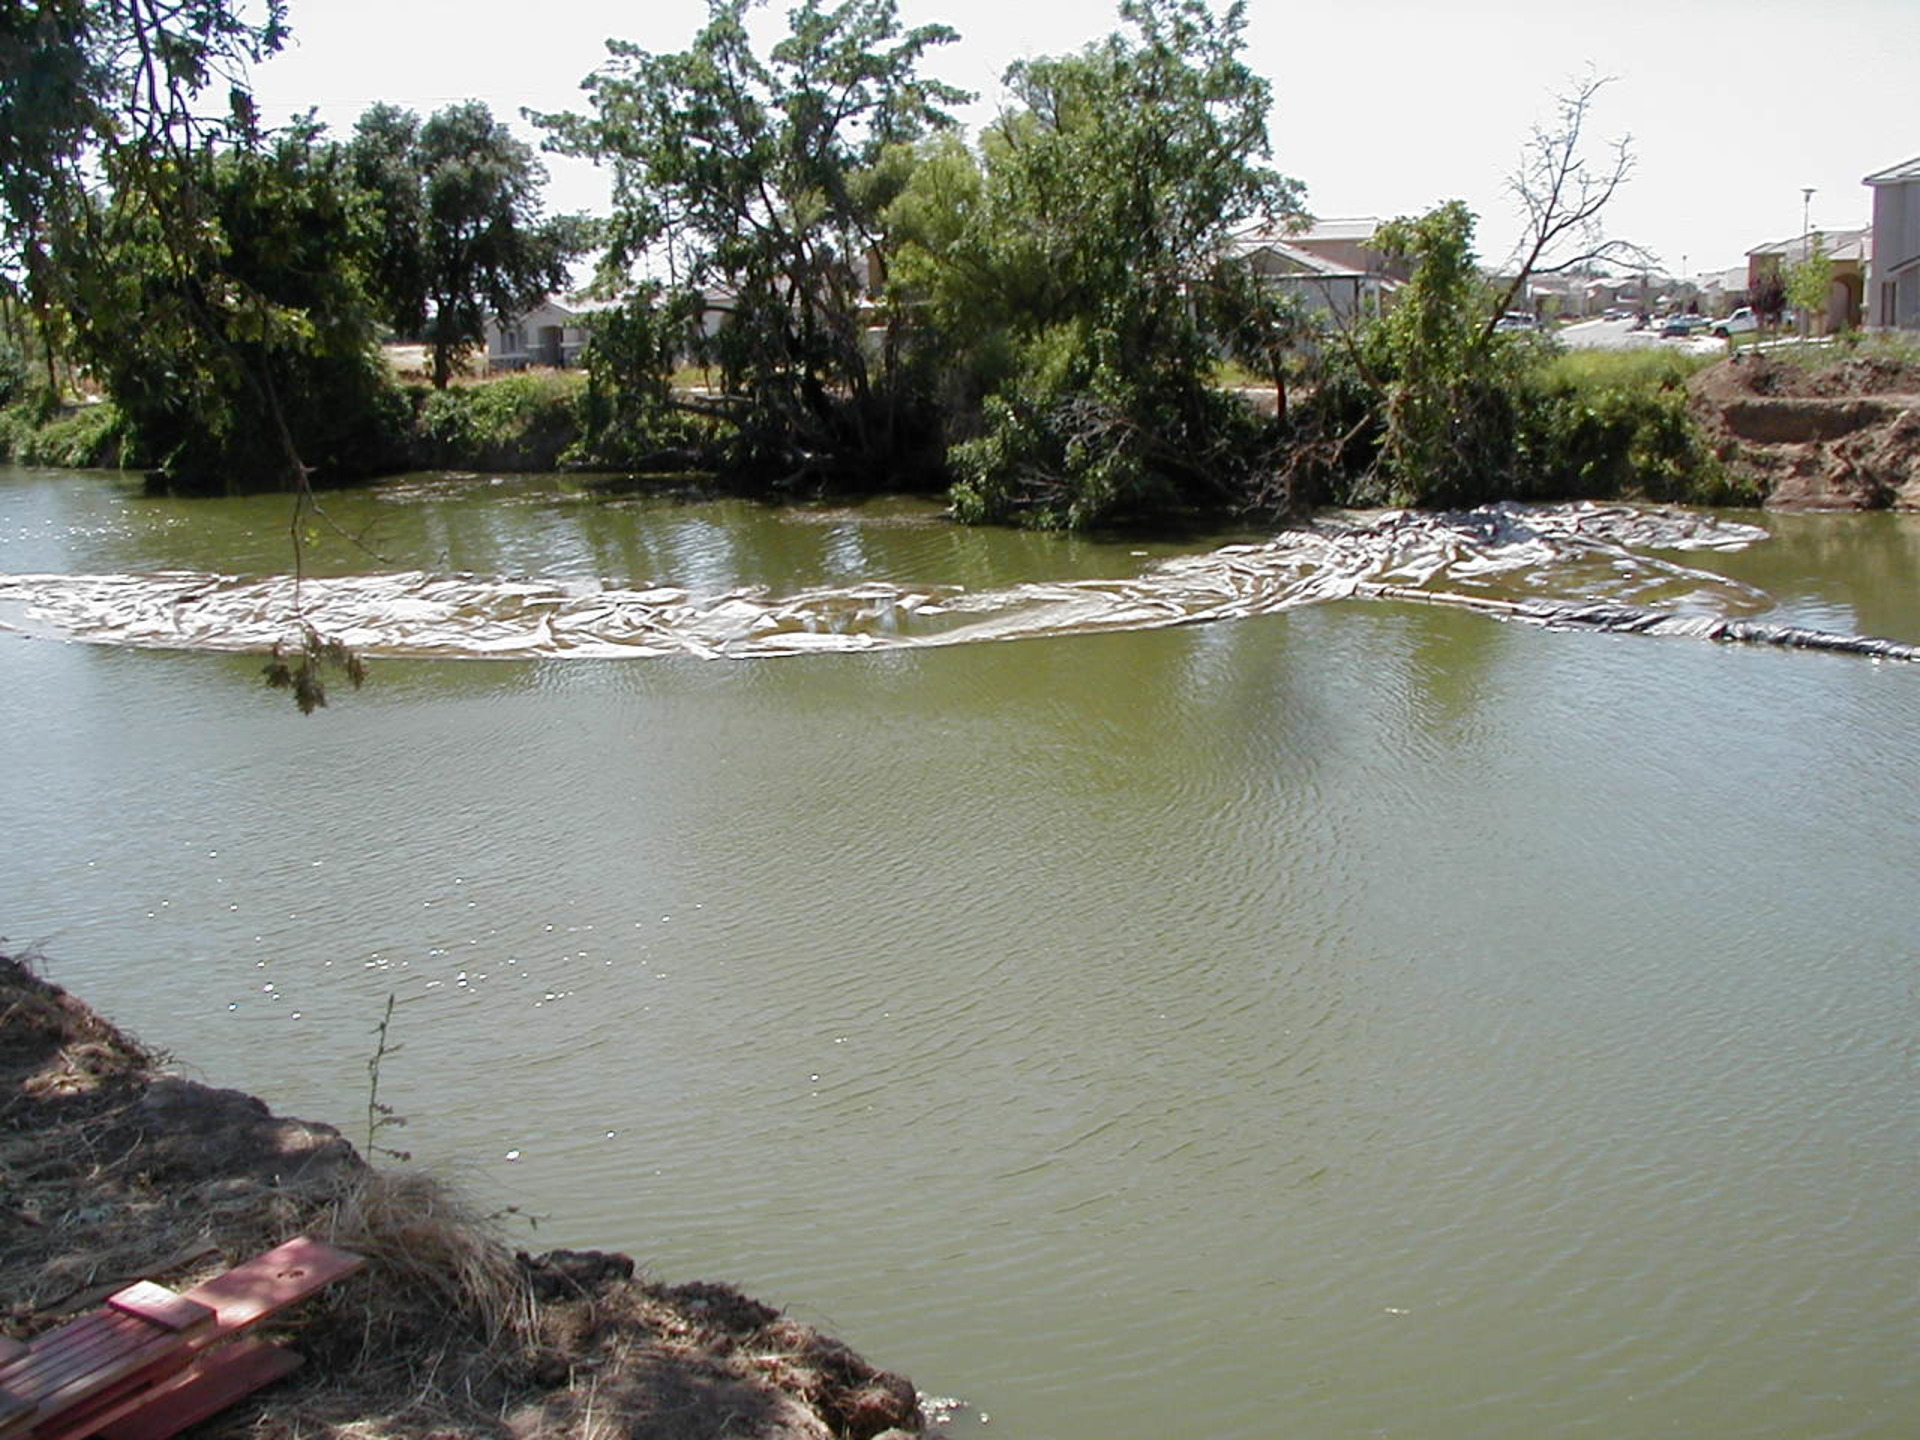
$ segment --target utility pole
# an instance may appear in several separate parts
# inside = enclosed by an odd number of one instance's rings
[[[1802,187],[1803,201],[1803,221],[1802,234],[1803,242],[1810,231],[1809,223],[1810,201],[1812,194],[1816,193],[1815,187]]]

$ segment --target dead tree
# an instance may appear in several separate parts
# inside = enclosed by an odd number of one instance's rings
[[[1607,161],[1591,165],[1582,150],[1583,134],[1595,96],[1616,77],[1599,76],[1591,69],[1556,98],[1557,118],[1551,127],[1535,124],[1518,166],[1508,177],[1508,186],[1527,218],[1528,229],[1516,252],[1522,260],[1499,305],[1489,314],[1481,338],[1484,343],[1533,275],[1563,273],[1587,265],[1614,263],[1642,267],[1653,261],[1650,252],[1631,242],[1606,237],[1600,222],[1601,213],[1636,166],[1630,134],[1609,143]]]

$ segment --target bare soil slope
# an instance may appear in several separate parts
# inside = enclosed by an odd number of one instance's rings
[[[141,1277],[185,1287],[297,1234],[306,1233],[367,1255],[367,1269],[294,1312],[283,1329],[310,1361],[297,1375],[203,1427],[204,1435],[457,1440],[479,1437],[669,1440],[861,1440],[924,1428],[915,1389],[904,1377],[875,1370],[844,1346],[723,1285],[659,1285],[635,1277],[632,1259],[593,1252],[516,1253],[432,1178],[410,1169],[373,1169],[333,1127],[276,1117],[256,1098],[163,1074],[159,1059],[76,998],[0,955],[0,1332],[29,1340]]]
[[[1717,455],[1737,475],[1759,482],[1769,507],[1786,509],[1920,509],[1920,363],[1868,357],[1845,358],[1815,370],[1749,350],[1697,374],[1688,385],[1694,411],[1713,439]]]

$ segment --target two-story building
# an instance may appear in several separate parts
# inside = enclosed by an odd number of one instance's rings
[[[1920,330],[1920,156],[1903,163],[1864,177],[1863,183],[1873,189],[1872,260],[1866,283],[1866,322],[1872,326]]]
[[[1813,230],[1803,235],[1759,246],[1748,252],[1748,292],[1754,293],[1765,276],[1784,276],[1787,267],[1802,264],[1818,255],[1824,255],[1830,267],[1827,300],[1819,312],[1805,317],[1818,333],[1832,333],[1862,324],[1867,271],[1874,245],[1873,231],[1863,228],[1843,230]]]

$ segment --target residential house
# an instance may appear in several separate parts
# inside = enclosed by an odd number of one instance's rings
[[[1863,178],[1863,183],[1873,188],[1872,259],[1869,275],[1869,323],[1876,326],[1920,330],[1920,156]]]
[[[1395,280],[1405,280],[1409,272],[1402,262],[1389,262],[1386,256],[1372,245],[1372,238],[1384,222],[1375,217],[1317,219],[1299,233],[1278,235],[1288,244],[1340,267]]]
[[[1597,315],[1615,302],[1619,281],[1589,275],[1527,275],[1523,292],[1512,299],[1515,305],[1541,321],[1579,321],[1591,315]],[[1496,288],[1504,293],[1514,276],[1496,276]]]
[[[486,360],[488,371],[524,369],[530,367],[570,368],[579,364],[588,341],[592,316],[619,306],[624,300],[549,296],[530,310],[504,321],[496,318],[489,323]],[[702,291],[700,325],[709,340],[731,316],[738,305],[734,290],[721,286],[711,286]]]
[[[1803,263],[1819,249],[1825,253],[1832,267],[1828,298],[1822,314],[1812,317],[1819,334],[1860,326],[1867,268],[1873,251],[1873,231],[1867,228],[1831,231],[1813,230],[1804,235],[1763,245],[1748,252],[1747,284],[1750,295],[1766,273],[1781,274],[1785,266]]]
[[[1347,268],[1269,236],[1251,235],[1237,238],[1234,251],[1266,285],[1297,298],[1307,312],[1344,325],[1365,314],[1377,313],[1381,306],[1383,279],[1362,270]]]
[[[1256,227],[1240,233],[1233,241],[1234,251],[1267,283],[1297,296],[1308,310],[1342,325],[1364,314],[1375,314],[1387,305],[1407,273],[1402,265],[1392,263],[1369,243],[1381,222],[1371,218],[1318,221],[1300,232]]]
[[[1749,303],[1749,266],[1742,265],[1708,273],[1699,278],[1700,310],[1709,315],[1723,318],[1736,309]]]
[[[613,302],[550,295],[528,311],[510,318],[493,317],[488,324],[486,366],[489,371],[526,369],[531,366],[566,368],[577,365],[588,340],[588,316],[612,306]]]

